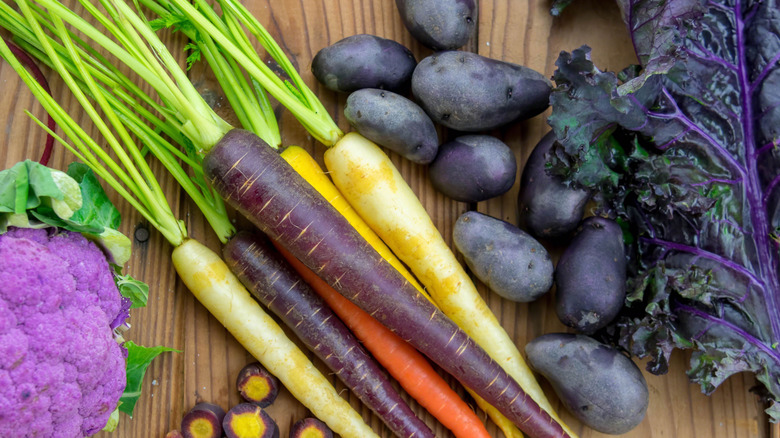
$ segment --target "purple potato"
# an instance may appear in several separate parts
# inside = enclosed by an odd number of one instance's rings
[[[426,111],[434,122],[455,130],[472,132],[493,129],[515,121],[524,120],[539,114],[549,106],[549,96],[552,89],[552,83],[540,73],[529,68],[463,51],[444,51],[426,57],[417,65],[412,76],[412,92],[422,108]]]
[[[600,343],[588,336],[563,333],[552,333],[538,337],[526,345],[525,350],[530,366],[548,380],[559,398],[566,408],[583,423],[600,432],[608,434],[624,434],[635,428],[645,417],[649,401],[649,393],[646,380],[634,362],[614,348]]]
[[[516,159],[510,148],[500,140],[494,137],[486,135],[467,135],[458,137],[454,140],[441,145],[438,154],[429,167],[429,177],[434,187],[439,191],[455,200],[463,202],[479,202],[496,197],[508,191],[513,185],[516,179],[517,167]]]
[[[532,302],[547,292],[552,287],[554,267],[550,256],[546,249],[530,235],[509,223],[475,211],[468,211],[460,216],[455,224],[453,232],[453,241],[456,248],[463,256],[466,263],[474,274],[493,291],[507,299],[520,302]]]
[[[550,175],[546,172],[547,155],[555,143],[555,134],[551,131],[540,140],[531,153],[522,171],[518,204],[521,225],[537,238],[558,239],[572,233],[584,216],[585,208],[590,197],[590,193],[585,190],[568,186],[558,176]]]
[[[364,88],[379,88],[394,91],[402,91],[408,88],[411,77],[416,65],[416,61],[411,51],[399,43],[395,41],[368,34],[360,34],[345,38],[319,51],[313,59],[311,68],[314,75],[326,88],[339,92],[350,92]]]
[[[617,316],[625,301],[627,272],[622,230],[615,221],[600,217],[588,217],[583,221],[576,234],[561,256],[555,271],[556,295],[556,309],[559,319],[566,325],[586,334],[590,334],[610,323]]]
[[[477,0],[396,0],[397,8],[406,27],[415,39],[424,45],[434,50],[448,50],[460,48],[466,44],[476,29],[477,18]]]
[[[414,102],[398,94],[385,90],[366,88],[351,93],[347,100],[344,112],[346,118],[359,133],[370,140],[397,153],[413,162],[420,164],[429,164],[435,157],[439,146],[438,135],[434,124],[423,110]]]

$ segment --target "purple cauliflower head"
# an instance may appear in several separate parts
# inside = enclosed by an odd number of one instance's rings
[[[76,437],[93,435],[102,429],[115,409],[126,385],[125,350],[115,339],[112,326],[120,315],[126,314],[126,305],[115,284],[111,267],[102,251],[94,244],[78,233],[53,229],[10,229],[0,236],[0,437]]]

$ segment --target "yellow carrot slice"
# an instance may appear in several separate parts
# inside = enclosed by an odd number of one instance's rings
[[[280,326],[258,304],[217,254],[192,238],[173,249],[172,259],[178,274],[193,294],[241,344],[244,348],[256,358],[305,406],[318,418],[343,437],[363,438],[368,437],[378,437],[346,400],[341,397],[330,382],[298,347],[286,335]]]
[[[575,436],[556,414],[518,349],[479,294],[474,284],[442,237],[419,200],[384,152],[377,146],[358,134],[350,133],[325,152],[325,163],[334,184],[368,225],[412,271],[426,288],[437,305],[500,364],[551,417],[561,424],[570,436]],[[498,417],[492,417],[499,424],[509,424]],[[481,406],[490,414],[498,412]]]

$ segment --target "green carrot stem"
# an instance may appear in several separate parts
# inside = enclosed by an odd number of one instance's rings
[[[54,100],[49,94],[42,90],[26,71],[22,69],[4,43],[1,49],[4,57],[20,75],[36,97],[62,128],[77,148],[67,147],[108,183],[135,208],[174,245],[180,244],[186,236],[184,225],[175,219],[161,190],[156,190],[157,184],[148,185],[143,176],[152,174],[145,161],[132,158],[126,154],[123,156],[119,142],[77,86],[76,82],[56,55],[56,52],[46,39],[30,8],[23,2],[19,2],[20,11],[41,43],[42,47],[52,60],[53,64],[84,108],[99,128],[109,144],[120,159],[120,164],[113,160]],[[52,22],[60,37],[63,37],[64,46],[73,57],[76,53],[76,48],[68,37],[62,22],[54,18]],[[68,145],[61,137],[56,137],[59,142]],[[130,137],[120,135],[125,141]]]
[[[173,4],[199,28],[199,32],[207,34],[245,69],[247,73],[294,115],[316,139],[326,145],[333,145],[343,134],[326,111],[310,107],[309,104],[299,98],[299,93],[295,93],[266,65],[255,56],[249,56],[234,43],[235,39],[222,32],[207,18],[200,12],[184,0],[171,0]]]

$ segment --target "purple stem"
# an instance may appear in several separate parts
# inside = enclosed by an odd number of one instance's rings
[[[768,344],[752,335],[739,327],[723,319],[719,318],[712,314],[690,306],[679,303],[675,305],[675,312],[683,311],[705,320],[728,328],[765,353],[776,362],[780,364],[780,356],[777,351],[770,348]]]
[[[717,63],[725,66],[733,71],[737,71],[737,67],[731,62],[715,54],[709,49],[705,47],[699,42],[694,42],[693,45],[701,52],[699,53],[685,47],[684,51],[689,54],[695,56],[699,59]]]
[[[758,149],[756,153],[756,157],[758,157],[762,154],[775,148],[779,146],[778,141],[779,140],[774,140],[771,142],[766,144]]]
[[[760,288],[765,288],[765,285],[757,278],[755,274],[751,272],[745,267],[729,259],[714,253],[710,252],[698,247],[660,239],[656,238],[639,238],[643,242],[655,245],[672,250],[688,253],[695,256],[714,261],[732,270],[745,276],[753,283]]]
[[[51,94],[49,85],[45,77],[40,69],[33,59],[22,49],[5,39],[3,39],[11,51],[20,61],[24,65],[29,69],[35,78],[41,85],[47,93]],[[39,163],[45,166],[47,165],[50,159],[53,148],[54,138],[51,134],[47,134],[44,150],[39,161]],[[53,132],[56,128],[56,124],[51,115],[47,115],[47,127]]]
[[[768,185],[764,191],[762,199],[764,204],[766,205],[774,189],[780,182],[780,175],[776,175],[773,179]]]
[[[679,107],[668,89],[664,88],[663,93],[670,103],[674,104],[675,112],[672,114],[666,114],[649,111],[648,115],[664,120],[677,119],[689,130],[698,133],[716,149],[724,159],[732,164],[740,173],[745,174],[746,170],[731,154],[725,147],[708,133],[703,130],[685,115]]]
[[[769,223],[766,207],[763,203],[763,199],[758,169],[758,149],[754,129],[754,120],[751,84],[748,75],[746,52],[747,43],[744,39],[746,22],[742,14],[742,2],[737,0],[734,5],[734,9],[738,54],[738,75],[741,93],[741,101],[743,106],[742,123],[745,130],[744,137],[746,152],[746,164],[747,170],[745,184],[745,189],[750,205],[750,217],[754,232],[754,240],[757,246],[756,253],[758,260],[757,268],[759,272],[759,276],[768,282],[764,285],[765,299],[773,336],[776,340],[780,335],[780,320],[777,316],[779,311],[777,302],[780,285],[777,275],[778,266],[770,236]]]
[[[762,70],[759,74],[752,82],[750,85],[750,89],[751,93],[756,90],[755,89],[764,79],[778,62],[780,62],[780,53],[777,53],[767,64]]]

